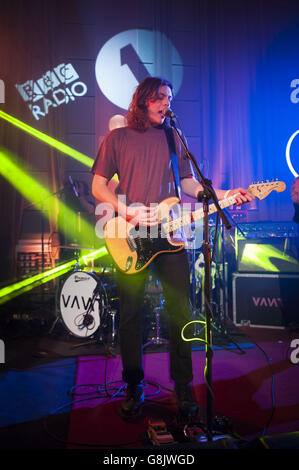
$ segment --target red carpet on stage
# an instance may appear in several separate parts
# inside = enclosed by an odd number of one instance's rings
[[[274,435],[297,431],[299,427],[299,410],[298,397],[299,369],[288,360],[286,342],[263,342],[257,346],[246,349],[244,355],[235,350],[215,349],[212,364],[212,385],[214,396],[213,410],[215,415],[228,417],[232,423],[234,432],[243,439],[251,440],[262,435]],[[146,401],[141,416],[133,423],[126,423],[120,418],[119,408],[124,392],[121,377],[121,362],[119,357],[106,359],[102,356],[82,357],[78,358],[76,381],[73,391],[73,404],[71,414],[68,441],[70,447],[136,448],[143,447],[146,430],[150,419],[163,419],[167,425],[176,417],[176,407],[172,393],[173,385],[169,378],[167,352],[144,353],[145,383],[145,395]],[[194,372],[193,389],[204,419],[206,402],[206,389],[204,376],[205,358],[205,351],[193,351]]]
[[[145,381],[144,385],[145,403],[141,413],[133,422],[124,422],[120,415],[120,406],[125,394],[125,385],[122,379],[122,364],[117,350],[105,354],[106,350],[102,344],[88,342],[78,349],[76,340],[59,335],[31,336],[25,339],[13,339],[7,345],[7,363],[1,374],[0,448],[57,448],[80,449],[135,449],[154,448],[147,436],[150,421],[163,421],[175,441],[174,446],[198,446],[197,438],[186,441],[182,433],[185,422],[180,420],[173,392],[174,385],[169,377],[169,357],[166,345],[147,347],[144,352]],[[299,448],[299,402],[298,398],[299,368],[290,359],[292,337],[296,339],[296,331],[257,329],[248,327],[244,338],[237,342],[241,349],[225,345],[215,347],[212,362],[213,409],[217,433],[231,437],[233,448],[264,443],[268,439],[275,439],[275,448]],[[193,391],[200,408],[200,419],[195,423],[202,430],[201,435],[206,432],[206,403],[207,391],[204,374],[206,359],[205,349],[193,349]]]

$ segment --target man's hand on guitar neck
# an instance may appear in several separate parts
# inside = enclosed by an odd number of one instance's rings
[[[236,196],[236,205],[239,206],[245,203],[251,202],[255,197],[250,191],[246,191],[245,189],[241,188],[235,188],[237,189],[232,189],[224,193],[223,198],[224,199],[228,198],[234,195],[238,194],[238,196]]]

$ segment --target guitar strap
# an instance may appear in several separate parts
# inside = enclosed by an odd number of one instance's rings
[[[171,127],[168,126],[164,128],[168,144],[171,163],[174,176],[175,185],[176,193],[177,197],[181,200],[181,192],[180,179],[179,174],[178,161],[175,142],[173,132]]]

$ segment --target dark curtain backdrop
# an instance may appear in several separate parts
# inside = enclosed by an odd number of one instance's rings
[[[0,50],[1,78],[5,84],[5,102],[0,108],[7,113],[53,137],[61,138],[65,135],[63,115],[50,115],[48,119],[37,124],[31,113],[17,92],[15,85],[25,82],[32,77],[40,75],[53,66],[59,58],[59,47],[55,40],[61,33],[61,24],[57,19],[57,3],[44,1],[35,2],[15,0],[1,3],[1,41]],[[23,160],[24,164],[28,166],[28,173],[43,183],[51,192],[55,192],[61,183],[63,176],[63,166],[55,151],[12,125],[1,120],[0,125],[0,146]],[[9,281],[16,279],[16,245],[22,236],[24,210],[30,210],[37,209],[35,216],[37,228],[41,226],[41,216],[37,216],[39,207],[35,208],[16,191],[5,179],[1,177],[0,192],[0,201],[1,227],[0,240],[1,258],[0,281],[5,284]],[[45,230],[49,232],[56,230],[55,223],[55,217],[46,217],[44,223]]]
[[[293,212],[290,196],[290,187],[294,177],[287,165],[285,155],[287,141],[297,128],[298,105],[291,101],[291,83],[298,75],[298,54],[297,50],[299,10],[299,2],[275,0],[271,1],[255,0],[248,2],[214,0],[188,1],[183,3],[175,0],[162,2],[132,2],[130,9],[127,2],[113,1],[113,8],[119,15],[117,19],[112,18],[111,9],[102,9],[98,4],[96,28],[96,53],[106,47],[110,39],[125,31],[137,30],[135,45],[139,60],[151,74],[159,74],[162,68],[171,80],[181,71],[182,81],[175,97],[173,108],[179,117],[191,149],[205,173],[212,181],[215,187],[228,188],[242,186],[247,187],[253,181],[277,179],[286,182],[287,188],[283,194],[272,193],[266,200],[252,204],[248,220],[256,221],[271,220],[292,220]],[[125,115],[124,110],[116,106],[96,86],[96,146],[107,131],[110,117],[118,113]],[[159,31],[166,35],[177,50],[182,61],[178,63],[169,47],[157,44],[157,35],[153,35],[152,56],[144,47],[143,30]],[[111,47],[111,53],[120,52]],[[296,159],[295,146],[292,155]],[[125,44],[120,40],[119,48]],[[297,173],[299,168],[297,156]]]
[[[249,221],[291,221],[293,216],[290,189],[294,176],[289,169],[285,157],[286,145],[291,135],[297,130],[299,104],[291,100],[291,82],[298,77],[299,3],[295,0],[256,0],[242,2],[234,0],[167,0],[55,1],[12,0],[1,2],[0,31],[0,77],[5,83],[5,103],[0,105],[1,109],[93,158],[104,135],[108,132],[112,117],[125,116],[125,108],[120,100],[135,87],[145,74],[165,75],[177,84],[173,108],[178,116],[190,147],[206,176],[212,179],[214,186],[225,188],[249,185],[253,180],[277,178],[286,182],[287,188],[283,194],[272,194],[264,201],[253,204],[249,211]],[[89,168],[65,156],[0,120],[0,144],[22,158],[34,176],[55,192],[69,173],[91,184]],[[48,115],[36,120],[14,85],[38,78],[61,63],[71,63],[85,87],[84,91],[69,102],[49,109]],[[22,217],[27,203],[2,177],[0,190],[1,242],[1,282],[9,281],[14,275],[14,246],[22,235]],[[297,142],[293,141],[292,154],[294,167],[299,171]],[[99,82],[107,76],[110,84],[110,97]],[[97,59],[100,65],[96,76]]]

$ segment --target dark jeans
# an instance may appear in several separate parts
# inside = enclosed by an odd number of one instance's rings
[[[190,292],[189,287],[190,281],[188,260],[186,250],[175,253],[163,253],[153,260],[155,270],[162,285],[168,317],[169,331],[170,375],[175,382],[181,384],[189,383],[193,379],[191,353],[191,343],[182,340],[181,331],[185,324],[190,321],[191,316],[189,298]],[[148,268],[139,273],[131,275],[118,272],[117,277],[120,311],[120,324],[119,328],[120,342],[120,347],[123,369],[123,380],[128,383],[135,384],[144,378],[142,359],[142,309],[145,290],[145,285],[148,275]]]

